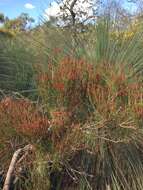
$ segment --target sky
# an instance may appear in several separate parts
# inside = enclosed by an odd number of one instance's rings
[[[63,4],[58,5],[54,0],[0,0],[0,12],[4,13],[4,15],[9,17],[10,19],[15,18],[21,14],[22,12],[27,13],[34,18],[37,23],[38,21],[40,16],[44,16],[45,15],[44,12],[46,13],[47,17],[47,18],[51,16],[56,16],[58,12],[59,14],[60,8],[60,6]],[[89,8],[90,4],[85,2],[84,0],[79,0],[78,2],[78,6],[75,7],[83,10],[85,9],[89,12],[90,12],[88,6]],[[87,2],[93,1],[91,0],[87,0]],[[63,0],[64,3],[65,0]],[[77,8],[76,12],[78,10]]]
[[[1,12],[3,13],[10,18],[15,18],[21,14],[22,12],[27,13],[32,17],[35,19],[36,23],[37,23],[40,17],[44,15],[44,12],[52,16],[55,16],[55,12],[56,14],[59,10],[59,8],[57,4],[52,2],[55,0],[0,0],[0,14]],[[78,0],[81,1],[81,3],[79,7],[83,9],[84,8],[88,7],[87,5],[89,4],[85,3],[87,4],[82,3],[82,1],[84,2],[84,0],[80,0]],[[125,4],[125,7],[131,11],[131,5],[127,4]],[[125,0],[121,0],[124,2],[125,2]],[[134,6],[132,6],[133,10],[134,8]],[[89,1],[91,0],[87,0]]]
[[[44,10],[46,10],[49,6],[51,2],[50,0],[0,0],[0,14],[1,12],[3,13],[10,18],[15,18],[21,14],[22,12],[27,13],[31,16],[37,21],[38,21],[40,16],[43,15]]]

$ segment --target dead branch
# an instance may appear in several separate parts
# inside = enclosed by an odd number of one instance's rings
[[[31,151],[33,150],[33,146],[29,144],[30,145],[27,145],[23,148],[21,148],[15,151],[15,153],[14,153],[10,164],[9,167],[6,177],[3,188],[3,190],[10,190],[10,186],[12,178],[15,168],[17,162],[19,158],[20,157],[24,154],[28,155],[27,154],[27,152]]]

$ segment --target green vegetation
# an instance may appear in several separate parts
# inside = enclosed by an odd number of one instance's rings
[[[71,26],[57,26],[45,21],[41,25],[34,28],[27,28],[27,22],[34,22],[28,15],[23,14],[15,20],[9,20],[5,21],[5,17],[1,14],[0,19],[4,24],[0,32],[1,43],[0,44],[0,95],[1,99],[0,104],[0,171],[3,171],[3,177],[5,178],[13,153],[19,148],[21,148],[28,144],[33,145],[33,150],[17,162],[13,176],[16,180],[12,181],[11,187],[15,181],[14,188],[24,190],[139,190],[143,190],[143,155],[142,151],[143,145],[143,72],[143,26],[141,21],[141,17],[135,17],[124,27],[111,17],[103,15],[97,18],[95,23],[88,23],[83,31],[83,24],[81,30],[75,31],[76,23]]]

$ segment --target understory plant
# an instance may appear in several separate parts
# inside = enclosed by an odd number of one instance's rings
[[[64,42],[61,47],[52,47],[42,46],[44,52],[38,52],[34,57],[39,57],[40,63],[32,63],[35,74],[35,82],[37,89],[37,101],[33,101],[29,99],[13,99],[10,97],[4,98],[0,103],[1,108],[0,114],[1,130],[14,131],[4,135],[3,144],[6,148],[6,139],[12,139],[14,136],[19,137],[19,146],[31,142],[35,147],[35,152],[31,160],[31,164],[27,160],[29,178],[25,180],[24,189],[75,190],[142,190],[143,186],[143,142],[142,144],[143,132],[142,128],[143,122],[143,85],[142,81],[143,53],[143,46],[142,44],[143,36],[141,28],[129,38],[125,37],[122,30],[122,35],[114,37],[112,35],[115,29],[109,19],[101,19],[96,23],[90,36],[90,43],[79,41],[76,47],[69,49]],[[48,38],[49,33],[45,31],[44,36]],[[49,52],[52,52],[51,58]]]
[[[51,188],[64,189],[114,189],[142,189],[142,126],[143,115],[142,98],[143,94],[142,77],[142,28],[141,28],[129,38],[125,38],[124,33],[115,39],[112,36],[113,31],[112,24],[109,20],[103,19],[95,26],[95,31],[91,34],[94,44],[89,44],[79,43],[74,54],[67,54],[53,65],[51,61],[47,63],[47,71],[42,72],[42,63],[37,77],[37,83],[40,97],[43,102],[46,112],[51,119],[52,123],[51,131],[54,135],[52,141],[54,153],[59,159],[60,167],[60,171],[56,170],[54,175],[52,172]],[[54,183],[52,181],[55,177]]]

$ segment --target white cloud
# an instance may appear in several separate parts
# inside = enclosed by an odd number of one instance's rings
[[[23,6],[27,9],[34,9],[36,7],[34,5],[30,3],[27,3]]]
[[[50,17],[57,17],[60,13],[60,5],[56,2],[52,2],[50,7],[49,7],[45,10],[45,14],[48,20],[49,18]]]

